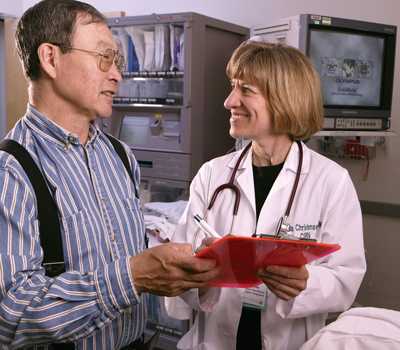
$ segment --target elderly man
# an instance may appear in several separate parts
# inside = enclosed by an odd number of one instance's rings
[[[41,343],[44,349],[135,349],[143,333],[146,316],[146,293],[174,296],[192,288],[202,287],[218,273],[214,261],[201,260],[192,256],[191,246],[186,244],[167,244],[145,251],[144,225],[138,197],[139,167],[129,148],[101,132],[92,122],[99,116],[110,117],[112,110],[112,99],[121,78],[122,59],[104,17],[91,5],[71,0],[44,0],[27,10],[19,22],[16,35],[18,50],[29,85],[29,102],[26,114],[6,137],[9,141],[0,153],[0,342],[6,348],[28,348]],[[47,258],[55,254],[57,238],[61,242],[62,268],[57,273],[47,268],[58,262]],[[33,164],[25,166],[16,151],[27,153]],[[37,178],[43,178],[45,184],[38,190],[35,185]],[[37,166],[36,180],[28,173]],[[46,191],[50,194],[44,201],[40,198]]]

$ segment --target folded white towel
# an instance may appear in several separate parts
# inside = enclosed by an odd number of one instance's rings
[[[160,214],[166,217],[168,221],[172,223],[177,224],[185,209],[187,205],[187,201],[180,200],[175,202],[151,202],[144,204],[144,208],[150,210],[155,213]]]
[[[357,307],[349,310],[341,314],[338,319],[319,331],[301,347],[301,350],[317,350],[321,349],[338,350],[348,349],[355,350],[396,350],[400,349],[400,312],[388,309],[368,307]]]

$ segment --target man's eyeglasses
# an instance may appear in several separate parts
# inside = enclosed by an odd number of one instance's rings
[[[63,48],[67,50],[74,50],[83,52],[98,56],[99,57],[98,64],[99,69],[104,72],[108,72],[110,69],[113,63],[115,63],[117,69],[121,74],[125,69],[125,60],[123,55],[118,51],[120,50],[116,50],[109,48],[106,49],[102,52],[89,50],[72,47],[66,46],[61,44],[53,43],[52,44]]]

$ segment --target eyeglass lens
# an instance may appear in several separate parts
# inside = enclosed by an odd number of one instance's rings
[[[100,69],[105,72],[107,72],[111,67],[114,62],[116,66],[120,73],[124,70],[124,58],[119,52],[112,49],[106,49],[104,53],[100,56]]]

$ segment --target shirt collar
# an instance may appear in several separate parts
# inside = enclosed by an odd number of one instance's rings
[[[64,146],[75,145],[80,145],[80,141],[77,135],[63,128],[53,121],[48,118],[34,107],[30,104],[28,104],[27,111],[24,117],[25,122],[36,132],[41,135],[47,139],[56,143]],[[93,143],[97,137],[99,133],[99,127],[94,123],[89,124],[89,135],[88,139],[87,144]]]
[[[290,170],[295,173],[297,172],[298,165],[299,161],[300,151],[298,146],[296,142],[293,142],[288,155],[285,162],[284,167],[285,168]],[[301,170],[301,174],[305,174],[309,172],[311,156],[311,152],[309,148],[301,141],[301,144],[303,152],[303,162]]]

